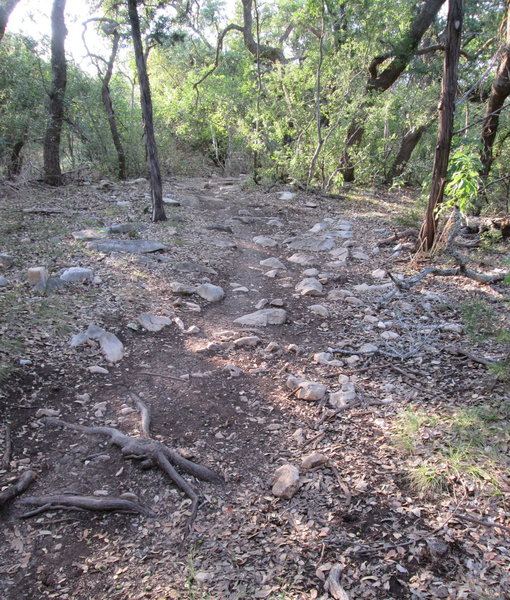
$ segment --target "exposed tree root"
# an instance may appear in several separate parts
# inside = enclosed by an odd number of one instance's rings
[[[35,479],[35,473],[30,470],[26,470],[21,476],[13,485],[0,493],[0,508],[9,501],[19,495],[26,490]]]
[[[389,245],[399,240],[404,238],[411,237],[417,238],[419,234],[419,230],[415,228],[410,228],[400,232],[395,232],[392,236],[383,239],[376,243],[378,247],[382,246]]]
[[[12,449],[11,432],[7,422],[5,425],[5,448],[0,465],[0,469],[4,470],[8,470],[11,454]]]
[[[202,480],[210,482],[221,482],[222,478],[208,468],[186,459],[161,442],[149,438],[150,412],[147,406],[132,392],[131,396],[135,401],[142,414],[142,422],[141,429],[146,438],[142,439],[131,437],[112,427],[91,427],[70,423],[54,417],[46,417],[40,420],[44,423],[64,427],[89,435],[100,435],[109,437],[112,444],[119,447],[124,457],[141,461],[142,468],[151,468],[157,465],[191,500],[191,514],[187,522],[188,533],[190,532],[198,511],[200,497],[194,489],[177,471],[173,465]]]
[[[72,510],[109,511],[140,514],[151,517],[156,516],[154,512],[142,505],[126,499],[111,496],[107,497],[102,497],[59,494],[61,495],[53,495],[37,497],[28,497],[21,500],[21,504],[29,504],[38,506],[38,508],[23,514],[20,518],[26,518],[31,517],[46,511],[59,509]]]

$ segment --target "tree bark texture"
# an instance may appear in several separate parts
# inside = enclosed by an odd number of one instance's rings
[[[358,146],[363,138],[365,129],[364,125],[368,109],[372,106],[374,96],[382,93],[391,87],[404,71],[415,54],[424,35],[435,19],[445,0],[426,0],[414,18],[406,35],[396,46],[394,51],[376,56],[372,61],[368,69],[369,73],[365,88],[366,98],[358,108],[349,126],[343,151],[339,164],[339,170],[346,182],[352,182],[355,178],[355,170],[351,157],[351,151],[354,147]],[[391,59],[387,67],[379,74],[378,66]]]
[[[150,89],[150,85],[145,62],[140,29],[140,25],[136,0],[127,0],[128,10],[137,69],[141,95],[141,103],[145,132],[147,155],[149,165],[152,199],[152,220],[155,222],[166,220],[162,196],[162,183],[157,148],[154,131],[152,102]]]
[[[65,40],[67,33],[64,16],[66,0],[54,0],[51,17],[52,28],[51,53],[52,82],[49,97],[49,120],[45,135],[43,151],[44,159],[44,178],[46,183],[57,186],[62,184],[62,175],[60,165],[60,143],[64,112],[64,101],[67,82],[67,66],[65,54]]]
[[[9,17],[12,12],[17,4],[18,4],[19,0],[0,0],[0,41],[1,41],[5,33],[6,28]]]
[[[453,129],[458,70],[464,9],[464,0],[449,0],[449,5],[447,27],[447,36],[441,97],[439,107],[439,123],[432,177],[431,189],[428,204],[420,234],[421,246],[423,250],[431,249],[435,239],[437,227],[437,216],[436,209],[441,204],[444,195]]]
[[[501,109],[505,101],[510,94],[510,0],[507,7],[506,22],[506,37],[505,44],[501,51],[501,56],[495,80],[492,86],[490,95],[488,99],[486,111],[486,118],[483,124],[481,136],[482,146],[480,158],[482,163],[482,169],[480,174],[483,180],[487,180],[493,161],[493,148],[498,128]]]
[[[288,62],[284,55],[282,49],[261,44],[254,38],[253,31],[253,21],[252,8],[253,0],[242,0],[243,10],[243,37],[245,45],[249,52],[259,60],[264,59],[268,60],[274,63],[286,63]]]

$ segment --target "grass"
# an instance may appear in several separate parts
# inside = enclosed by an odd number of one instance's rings
[[[508,406],[503,403],[497,405],[462,408],[442,415],[407,409],[396,418],[393,434],[395,445],[401,452],[414,455],[408,469],[408,479],[417,494],[424,497],[445,493],[456,486],[485,488],[491,492],[498,492],[502,475],[508,470],[508,459],[506,452],[510,439]],[[416,456],[422,456],[421,460],[417,461]]]

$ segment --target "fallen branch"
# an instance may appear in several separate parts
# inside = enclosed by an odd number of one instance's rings
[[[510,528],[504,525],[499,523],[473,517],[467,514],[463,513],[459,513],[456,515],[456,519],[465,521],[486,527],[493,528],[499,528],[503,530],[510,533]]]
[[[99,498],[94,496],[70,495],[53,495],[37,497],[28,497],[21,500],[20,504],[27,504],[36,505],[38,508],[21,515],[21,518],[28,518],[46,511],[61,509],[68,510],[75,510],[104,511],[141,514],[150,517],[156,517],[155,513],[147,507],[129,500],[112,496]]]
[[[419,234],[419,230],[415,228],[410,228],[400,232],[395,232],[392,236],[383,239],[378,242],[376,246],[382,246],[389,245],[401,239],[409,237],[415,237],[417,238]]]
[[[454,346],[445,347],[445,351],[453,355],[459,355],[464,356],[468,358],[473,361],[483,365],[488,366],[496,364],[496,360],[489,359],[458,347]]]
[[[220,482],[221,478],[210,469],[186,459],[176,452],[157,440],[135,438],[125,434],[116,428],[99,426],[100,427],[91,427],[70,423],[54,417],[46,417],[40,420],[47,424],[72,429],[88,435],[99,435],[109,437],[112,444],[120,448],[124,458],[129,458],[140,461],[142,468],[151,468],[157,466],[192,500],[191,513],[186,526],[189,534],[197,514],[200,497],[194,489],[177,471],[173,465],[202,480],[213,482]],[[142,411],[142,431],[148,435],[148,426],[150,422],[150,413],[148,407],[134,394],[139,409]]]
[[[30,470],[26,470],[14,484],[6,489],[0,493],[0,507],[1,507],[8,502],[25,491],[35,479],[35,473]]]

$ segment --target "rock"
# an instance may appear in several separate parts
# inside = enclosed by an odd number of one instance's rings
[[[353,366],[358,362],[361,360],[360,356],[353,354],[355,355],[349,356],[346,360],[347,364],[351,366]]]
[[[299,388],[296,393],[297,398],[309,401],[319,401],[323,399],[327,391],[327,387],[324,385],[319,383],[308,381],[304,381],[299,384]]]
[[[302,466],[303,470],[308,470],[319,466],[327,463],[329,459],[326,455],[319,453],[314,453],[303,457],[302,462]]]
[[[44,408],[42,408],[37,410],[35,414],[36,418],[47,417],[56,417],[60,415],[60,411],[59,410]]]
[[[316,304],[309,306],[309,310],[313,313],[323,318],[327,318],[331,315],[330,314],[329,310],[324,306],[320,304]]]
[[[298,489],[299,485],[299,470],[294,466],[290,464],[285,464],[277,469],[274,475],[272,490],[273,495],[279,497],[287,499],[291,499]]]
[[[0,276],[0,287],[5,287],[9,285],[9,281],[5,278],[6,277]]]
[[[11,267],[14,263],[14,259],[11,255],[4,253],[0,253],[0,268],[5,269],[7,269]]]
[[[451,333],[459,334],[459,335],[463,333],[463,326],[459,324],[451,323],[447,324],[445,324],[441,326],[441,331]]]
[[[280,197],[280,200],[285,201],[289,201],[293,199],[296,195],[294,192],[288,191],[287,191],[278,192],[278,193]]]
[[[330,291],[327,296],[328,300],[342,300],[351,295],[351,292],[347,290],[337,288]]]
[[[284,224],[280,219],[276,218],[271,218],[266,221],[266,223],[267,225],[275,227],[282,227],[285,225]]]
[[[247,346],[254,347],[261,342],[260,338],[256,336],[246,336],[237,339],[233,341],[233,342],[236,347]]]
[[[233,289],[233,292],[238,293],[249,293],[250,291],[247,287],[243,286],[241,286]]]
[[[208,283],[203,283],[196,288],[196,293],[202,298],[210,302],[217,302],[222,300],[225,296],[225,292],[222,287],[218,286]]]
[[[363,321],[371,324],[374,324],[378,322],[378,317],[371,315],[365,315],[365,318],[364,316]]]
[[[178,271],[186,272],[209,273],[207,274],[217,275],[217,272],[212,268],[198,263],[190,262],[180,262],[173,265],[173,268]]]
[[[138,253],[150,253],[165,250],[165,246],[157,241],[151,240],[132,240],[112,239],[108,239],[93,241],[88,244],[88,248],[101,252],[115,252]]]
[[[287,259],[290,262],[303,266],[307,266],[316,264],[318,262],[314,256],[301,253],[296,253],[292,255]]]
[[[262,309],[269,304],[269,299],[265,298],[261,299],[255,306],[255,308],[258,310]]]
[[[196,286],[190,285],[175,281],[169,283],[170,290],[175,294],[180,295],[189,295],[194,294],[197,288]]]
[[[364,252],[360,250],[352,250],[351,253],[351,257],[354,259],[365,261],[366,260],[370,260],[370,256]]]
[[[162,202],[169,206],[177,207],[181,206],[181,203],[177,200],[168,197],[164,197]]]
[[[263,247],[274,247],[278,245],[278,242],[272,238],[265,236],[257,236],[252,239],[254,243]]]
[[[314,237],[305,236],[292,238],[285,241],[289,244],[289,248],[296,250],[305,250],[315,252],[321,252],[330,250],[334,248],[336,244],[334,240],[327,234],[326,235]]]
[[[342,366],[342,361],[333,359],[333,354],[328,352],[321,352],[313,355],[313,360],[318,364],[337,367]]]
[[[231,234],[233,234],[233,230],[231,226],[221,223],[213,223],[205,227],[208,230],[213,230]]]
[[[330,255],[334,258],[336,262],[345,264],[349,257],[349,248],[342,247],[340,248],[336,248],[330,251],[329,254]]]
[[[108,362],[114,363],[119,361],[123,358],[124,354],[124,347],[121,341],[113,334],[109,332],[104,332],[99,339],[101,349],[104,355]]]
[[[194,325],[193,325],[188,328],[186,328],[183,321],[179,317],[175,317],[173,321],[184,334],[188,335],[192,335],[200,333],[200,328]]]
[[[365,283],[359,284],[354,286],[354,290],[359,293],[367,294],[384,292],[393,288],[394,286],[393,282],[388,282],[388,283],[376,285],[369,285]]]
[[[382,279],[386,277],[387,275],[386,270],[382,269],[376,269],[371,272],[371,276],[375,279]]]
[[[312,278],[306,278],[304,279],[296,285],[295,290],[303,296],[319,296],[323,294],[323,287],[321,283],[315,278],[311,277]]]
[[[76,240],[90,241],[95,240],[107,238],[108,234],[108,230],[104,228],[97,229],[89,228],[71,233],[72,237]]]
[[[348,381],[343,384],[341,390],[336,392],[330,393],[329,398],[329,405],[334,408],[342,408],[352,401],[356,398],[356,394],[355,387],[354,383]]]
[[[157,332],[161,330],[166,326],[170,325],[172,321],[169,317],[163,316],[158,316],[147,313],[141,313],[137,318],[137,320],[144,329],[151,332]]]
[[[317,277],[315,276],[319,275],[319,270],[315,268],[309,268],[311,269],[307,269],[303,272],[303,276],[306,277]]]
[[[314,233],[320,233],[320,232],[328,229],[330,227],[324,223],[316,223],[313,227],[309,229],[309,232]]]
[[[76,267],[72,267],[63,271],[60,276],[60,279],[66,282],[79,282],[92,281],[94,277],[94,274],[92,270],[88,268]]]
[[[360,347],[358,351],[362,353],[370,353],[377,352],[379,348],[375,345],[370,343],[365,343]]]
[[[119,224],[115,224],[108,227],[107,232],[113,234],[122,234],[131,233],[137,230],[135,225],[131,223],[123,223]]]
[[[274,257],[270,257],[270,258],[263,260],[261,260],[259,264],[262,266],[267,267],[273,269],[279,269],[286,270],[286,267],[278,258]]]
[[[390,340],[399,338],[400,337],[398,333],[391,331],[384,331],[381,333],[381,337],[386,340]]]
[[[274,308],[272,309],[264,309],[256,311],[256,312],[244,315],[234,320],[234,323],[242,325],[259,326],[276,325],[280,325],[286,322],[287,318],[287,312],[283,309]]]
[[[264,276],[270,278],[275,278],[277,277],[279,272],[278,269],[274,269],[265,273]]]
[[[220,248],[237,248],[237,244],[236,243],[229,240],[215,239],[211,239],[210,242],[213,245]]]
[[[344,301],[348,304],[356,306],[360,306],[364,304],[363,301],[353,296],[349,296],[345,298]]]
[[[44,267],[32,267],[27,270],[27,275],[29,284],[33,286],[40,285],[45,286],[48,279],[48,270]]]
[[[306,201],[304,205],[306,208],[310,208],[314,209],[318,207],[318,204],[312,201]]]
[[[241,376],[243,371],[236,366],[232,364],[227,364],[222,370],[223,372],[227,372],[228,373],[230,378],[236,378]]]
[[[95,365],[91,366],[86,368],[90,373],[97,374],[108,374],[109,372],[108,370],[102,367]]]
[[[279,352],[281,350],[281,346],[276,342],[273,341],[269,343],[265,349],[266,352],[273,353]]]

